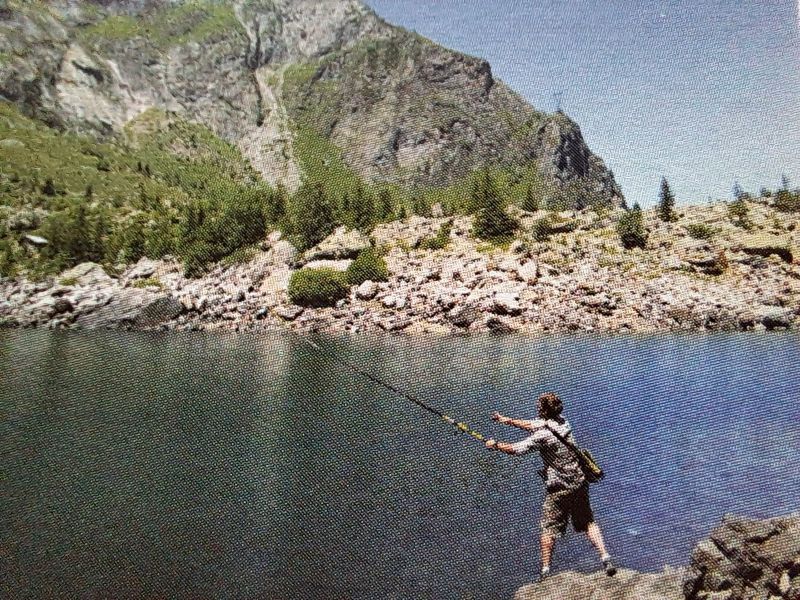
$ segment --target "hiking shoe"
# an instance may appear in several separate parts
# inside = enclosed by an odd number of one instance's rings
[[[547,571],[542,571],[537,579],[537,583],[541,583],[545,581],[546,579],[550,577],[551,573],[550,570],[545,570]]]
[[[617,569],[609,557],[602,562],[604,570],[607,576],[612,577],[617,573]]]

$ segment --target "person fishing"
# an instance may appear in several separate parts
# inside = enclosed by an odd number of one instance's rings
[[[563,403],[555,393],[549,392],[538,397],[538,419],[530,420],[513,419],[496,412],[491,416],[494,421],[530,432],[528,437],[516,443],[500,442],[490,439],[484,441],[487,448],[512,455],[519,455],[534,451],[540,452],[545,467],[540,473],[545,481],[546,493],[543,505],[541,523],[541,570],[539,582],[550,576],[552,554],[556,539],[563,535],[571,518],[575,532],[584,532],[598,552],[605,572],[609,576],[616,575],[616,569],[606,548],[599,525],[595,522],[590,503],[588,478],[576,455],[580,451],[575,444],[570,424],[562,415]]]

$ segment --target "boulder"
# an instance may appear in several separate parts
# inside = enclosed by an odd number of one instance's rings
[[[519,589],[513,598],[517,600],[588,600],[592,599],[613,600],[683,600],[681,585],[683,572],[678,570],[669,570],[659,574],[647,573],[640,573],[622,568],[613,579],[602,572],[583,574],[569,571],[552,576],[541,583],[527,585]]]
[[[275,308],[274,311],[275,314],[282,319],[288,321],[293,321],[299,317],[304,312],[304,308],[300,306],[294,305],[282,305]]]
[[[315,260],[304,264],[303,268],[311,269],[328,268],[342,272],[346,271],[347,269],[353,261],[349,259],[345,259],[343,260]]]
[[[778,329],[790,329],[793,325],[793,314],[790,309],[773,306],[760,306],[753,310],[756,322],[760,323],[769,330]]]
[[[530,285],[535,284],[539,276],[538,262],[531,260],[519,266],[516,270],[517,275],[520,280]]]
[[[378,291],[378,284],[370,280],[366,280],[357,287],[356,293],[356,297],[362,300],[370,300],[374,298]]]
[[[468,328],[481,317],[481,313],[477,308],[470,306],[457,306],[450,311],[447,315],[448,321],[457,327],[464,329]]]
[[[491,315],[486,320],[485,325],[488,330],[494,333],[512,333],[517,330],[509,321],[501,317]]]
[[[98,264],[90,262],[84,262],[64,272],[59,276],[59,280],[64,281],[73,281],[78,285],[85,286],[108,284],[114,280],[104,271],[103,267]]]
[[[120,290],[105,304],[95,304],[87,311],[83,302],[79,308],[81,312],[74,323],[77,327],[89,329],[105,327],[115,327],[126,326],[147,328],[152,327],[175,318],[184,311],[184,306],[174,297],[136,288],[125,288]]]
[[[764,234],[742,237],[735,248],[749,255],[766,257],[773,255],[780,257],[784,261],[790,264],[793,260],[793,252],[789,240],[776,236]]]
[[[168,296],[163,296],[151,302],[144,304],[137,314],[133,317],[133,325],[137,327],[152,327],[176,318],[184,312],[185,306],[174,297],[170,295]]]
[[[286,240],[278,240],[272,247],[270,251],[272,260],[275,264],[290,264],[294,262],[298,255],[298,251],[291,243]]]
[[[492,312],[503,315],[510,315],[514,316],[522,313],[522,307],[520,306],[518,294],[513,293],[497,293],[493,299]]]
[[[151,277],[156,271],[158,267],[158,263],[143,256],[131,270],[127,272],[126,277],[128,280],[141,279],[145,279]]]
[[[370,240],[366,235],[357,230],[348,230],[343,226],[338,228],[329,236],[317,245],[305,252],[303,259],[306,261],[329,260],[354,259],[361,251],[370,246]]]
[[[66,298],[60,297],[55,300],[53,305],[53,309],[56,314],[62,314],[74,311],[74,307],[71,301]]]
[[[694,270],[705,274],[714,275],[720,275],[728,268],[728,262],[724,252],[720,251],[718,252],[708,252],[691,254],[684,257],[685,262],[695,269]]]
[[[709,538],[699,543],[694,549],[684,583],[683,590],[686,600],[697,600],[709,598],[724,598],[731,600],[778,597],[792,600],[800,598],[800,513],[766,520],[758,520],[726,515],[720,525],[712,531]]]
[[[48,240],[40,236],[29,234],[25,234],[22,238],[23,242],[37,248],[42,248],[48,245]]]

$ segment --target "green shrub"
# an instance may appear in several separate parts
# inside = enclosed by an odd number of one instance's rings
[[[800,212],[800,193],[793,193],[786,189],[782,189],[775,194],[774,205],[777,210],[784,212]]]
[[[545,242],[549,240],[552,234],[552,220],[550,216],[545,216],[534,221],[531,230],[531,234],[534,240],[538,242]]]
[[[441,225],[435,236],[422,239],[419,244],[419,248],[425,250],[440,250],[446,248],[450,241],[450,236],[453,224],[451,220],[448,220]]]
[[[677,216],[674,209],[675,205],[675,197],[665,177],[662,177],[658,208],[658,215],[661,220],[665,222],[672,222],[677,220]]]
[[[643,215],[640,207],[637,202],[631,210],[624,212],[617,223],[617,231],[623,246],[627,249],[631,249],[637,247],[644,248],[646,244],[648,233],[644,226],[643,219]]]
[[[704,223],[691,223],[686,226],[686,230],[691,237],[696,239],[709,240],[713,238],[716,233],[716,230],[710,226]]]
[[[734,224],[745,229],[749,229],[752,225],[749,218],[749,208],[745,199],[741,197],[739,197],[728,205],[728,216]]]
[[[132,287],[141,289],[149,287],[156,287],[162,290],[163,285],[159,279],[155,277],[152,277],[144,279],[139,279],[135,281],[131,285]]]
[[[365,281],[369,280],[374,281],[387,281],[389,277],[389,272],[385,260],[371,247],[361,251],[356,259],[351,263],[346,272],[346,276],[347,282],[351,285],[359,285]]]
[[[318,307],[333,306],[339,300],[348,296],[350,290],[345,273],[328,268],[302,269],[293,273],[289,281],[288,292],[289,297],[293,303],[302,306]]]
[[[294,195],[290,207],[290,215],[297,248],[301,251],[307,250],[327,237],[335,229],[335,224],[333,208],[324,187],[320,182],[313,184],[303,184]]]

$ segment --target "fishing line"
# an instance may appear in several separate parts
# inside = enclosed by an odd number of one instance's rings
[[[439,418],[455,428],[457,433],[464,433],[482,444],[487,438],[462,421],[458,421],[414,395],[410,394],[364,370],[352,363],[323,349],[318,343],[291,329],[285,328],[304,343],[309,346],[329,360],[340,364],[380,386],[403,398],[429,413]]]

